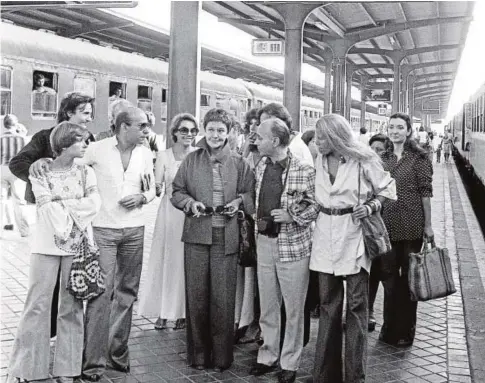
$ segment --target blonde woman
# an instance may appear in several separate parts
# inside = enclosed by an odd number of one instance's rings
[[[368,315],[368,284],[371,262],[365,250],[360,219],[367,217],[386,199],[396,199],[395,183],[388,172],[384,171],[379,158],[368,145],[359,142],[353,135],[350,125],[346,119],[339,115],[329,114],[318,120],[316,126],[317,145],[320,153],[315,162],[316,174],[315,195],[320,208],[314,232],[310,269],[317,272],[319,280],[320,317],[314,368],[314,382],[322,382],[342,383],[342,317],[344,298],[343,280],[346,279],[346,296],[347,300],[346,317],[345,355],[344,359],[345,383],[365,382]],[[366,204],[370,195],[377,196],[373,203]]]

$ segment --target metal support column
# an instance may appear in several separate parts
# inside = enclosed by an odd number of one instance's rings
[[[394,75],[392,91],[392,113],[395,113],[399,111],[399,98],[400,94],[399,90],[400,78],[400,63],[398,62],[394,64]]]
[[[324,114],[329,114],[331,109],[332,83],[332,75],[333,53],[327,50],[324,52],[325,66],[325,76],[324,99]]]
[[[198,27],[199,13],[201,9],[201,2],[197,1],[192,1],[182,2],[174,1],[171,5],[171,18],[170,39],[168,93],[167,126],[169,126],[171,119],[176,115],[183,112],[187,112],[193,114],[198,120],[200,99],[200,87],[199,76],[201,53],[201,48],[199,42]],[[167,133],[167,147],[172,146],[171,136]]]
[[[366,127],[365,119],[366,107],[365,97],[364,92],[367,86],[368,82],[368,76],[366,75],[362,75],[361,78],[361,100],[360,121],[360,127]]]
[[[346,86],[345,103],[345,107],[344,116],[349,122],[350,120],[350,115],[352,100],[351,93],[352,85],[353,69],[353,65],[347,61],[346,66]]]
[[[335,57],[333,61],[333,97],[332,112],[337,114],[344,115],[345,103],[345,65],[346,61],[345,57]]]
[[[293,130],[300,131],[301,119],[300,115],[301,109],[301,90],[302,86],[301,81],[302,52],[303,48],[302,45],[303,29],[305,21],[311,11],[320,6],[320,3],[313,4],[307,3],[268,3],[267,5],[275,9],[283,18],[285,25],[285,61],[284,84],[284,106],[288,109],[293,121]]]

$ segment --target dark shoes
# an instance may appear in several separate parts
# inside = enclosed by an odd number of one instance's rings
[[[101,375],[97,374],[87,375],[82,374],[84,375],[81,376],[82,380],[92,382],[97,382],[101,380]]]
[[[371,332],[375,330],[376,324],[376,320],[373,311],[369,311],[368,326],[368,331]]]
[[[413,338],[404,338],[396,340],[397,339],[390,339],[390,338],[386,336],[386,334],[381,331],[380,335],[379,336],[379,341],[386,343],[386,344],[401,348],[404,348],[412,346],[413,342]]]
[[[259,376],[263,375],[274,370],[277,366],[275,365],[271,365],[271,366],[259,363],[256,363],[251,369],[249,373],[251,374],[249,375]]]
[[[281,383],[291,383],[295,382],[296,376],[296,371],[282,370],[281,371],[278,375],[278,382]]]
[[[14,225],[12,224],[8,224],[3,226],[4,230],[12,231],[14,229]]]

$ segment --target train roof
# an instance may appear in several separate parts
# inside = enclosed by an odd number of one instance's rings
[[[251,98],[251,93],[244,85],[240,80],[214,74],[209,72],[205,72],[201,71],[200,74],[201,90],[208,89],[223,93],[228,93],[242,97],[247,98]]]
[[[54,62],[69,67],[111,74],[118,76],[143,79],[150,81],[168,82],[168,63],[100,46],[86,42],[62,37],[49,33],[31,30],[2,22],[0,25],[2,57],[21,58],[31,59],[35,62],[48,64]]]

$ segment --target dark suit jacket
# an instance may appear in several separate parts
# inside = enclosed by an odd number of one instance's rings
[[[9,164],[9,169],[14,175],[27,183],[25,198],[28,203],[35,203],[35,198],[32,190],[32,186],[29,179],[29,168],[33,163],[42,158],[54,158],[54,156],[50,142],[50,135],[54,127],[42,130],[33,135],[31,140],[16,156],[12,158]],[[94,137],[91,133],[90,140],[94,142]]]
[[[173,182],[173,191],[171,202],[177,208],[182,210],[189,201],[200,201],[206,206],[213,207],[213,185],[212,166],[207,144],[204,138],[196,145],[202,148],[189,154],[182,163]],[[222,152],[218,157],[222,165],[221,172],[224,188],[224,203],[229,203],[241,195],[244,209],[249,214],[254,213],[254,175],[247,162],[238,154],[230,150],[227,143]],[[192,217],[186,216],[182,236],[182,241],[188,243],[212,245],[212,216]],[[225,228],[225,254],[232,254],[238,252],[239,246],[239,230],[236,216],[230,218],[226,218],[227,222]]]

